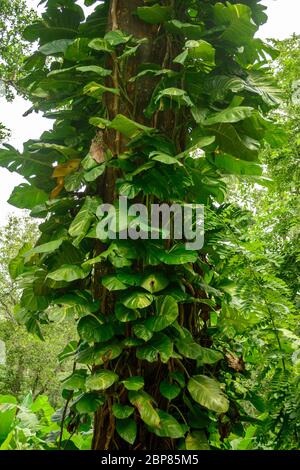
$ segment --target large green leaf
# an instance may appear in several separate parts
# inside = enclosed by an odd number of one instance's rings
[[[25,261],[24,256],[32,247],[31,243],[27,243],[22,246],[22,247],[15,258],[11,259],[8,266],[9,273],[11,277],[14,281],[18,276],[23,273],[25,268],[24,263]]]
[[[116,130],[128,138],[132,138],[140,134],[140,133],[144,133],[148,134],[154,131],[153,130],[153,129],[140,124],[130,119],[123,115],[118,114],[110,124],[110,127]]]
[[[64,389],[69,390],[73,390],[82,389],[84,388],[87,371],[82,369],[83,370],[77,370],[70,375],[72,376],[70,376],[64,380],[62,384]]]
[[[28,184],[24,183],[14,189],[8,201],[8,203],[18,208],[23,209],[32,209],[36,206],[45,203],[49,199],[49,195],[44,191]]]
[[[178,315],[178,306],[176,301],[173,297],[169,296],[160,296],[156,301],[156,309],[157,315],[154,316],[147,319],[144,325],[151,330],[156,332],[160,331],[164,329],[173,323],[177,319]]]
[[[260,149],[259,142],[252,139],[246,136],[240,136],[239,134],[233,125],[227,123],[223,123],[212,127],[213,131],[216,135],[216,141],[221,149],[225,152],[233,156],[243,160],[252,161],[257,161],[258,157],[259,147]]]
[[[221,35],[220,39],[239,46],[249,43],[249,42],[256,32],[258,28],[252,20],[252,11],[246,4],[231,4],[228,2],[225,4],[219,2],[214,5],[214,17],[216,24],[225,26],[225,30]]]
[[[111,291],[126,290],[128,287],[122,282],[118,279],[118,276],[114,275],[108,275],[101,278],[101,282],[104,287],[108,290]]]
[[[193,399],[198,403],[204,407],[221,414],[227,412],[229,407],[229,402],[228,400],[222,391],[219,382],[204,375],[198,375],[190,378],[188,385],[188,389]]]
[[[97,393],[90,392],[79,396],[75,403],[76,410],[80,413],[84,414],[89,413],[94,413],[98,408],[104,404],[104,399]]]
[[[186,335],[186,336],[177,340],[176,340],[175,344],[180,354],[189,359],[196,359],[202,355],[202,347],[194,341],[191,335]]]
[[[158,414],[160,421],[159,426],[155,427],[149,426],[150,431],[160,437],[168,437],[172,439],[176,439],[183,438],[185,434],[185,428],[171,415],[159,409]]]
[[[109,342],[97,344],[93,346],[78,351],[76,355],[76,361],[81,364],[94,365],[102,365],[107,362],[115,359],[121,355],[123,350],[122,344],[118,342],[114,341],[109,341]],[[103,330],[101,331],[102,335],[103,335]]]
[[[142,291],[134,291],[122,299],[122,302],[124,306],[130,309],[143,309],[147,307],[152,304],[153,300],[154,300],[152,295],[144,292]]]
[[[139,313],[135,310],[129,309],[120,303],[117,303],[115,309],[115,315],[118,320],[123,323],[125,322],[132,321],[136,320],[139,316]]]
[[[30,257],[32,255],[36,254],[40,254],[51,253],[57,250],[62,244],[64,240],[63,239],[59,239],[50,242],[39,245],[25,253],[26,258]]]
[[[213,161],[214,165],[223,172],[230,174],[244,176],[261,176],[263,171],[262,166],[256,163],[238,159],[232,156],[225,153],[217,155]]]
[[[237,107],[228,108],[224,110],[209,116],[203,121],[203,125],[211,125],[219,123],[235,123],[246,119],[250,117],[253,113],[254,109],[250,107],[245,107],[239,106]]]
[[[209,43],[203,40],[191,40],[186,42],[184,51],[178,56],[173,61],[177,63],[184,64],[187,59],[195,61],[200,65],[203,65],[204,69],[208,68],[208,70],[215,65],[215,48]]]
[[[1,395],[0,398],[0,446],[8,435],[10,431],[16,415],[17,409],[16,405],[17,401],[15,397],[11,395]]]
[[[116,403],[112,406],[112,410],[114,415],[117,419],[126,419],[130,417],[133,413],[134,412],[134,408],[131,406],[126,405],[122,405],[118,403]]]
[[[112,371],[108,370],[101,370],[103,371],[98,371],[91,375],[87,377],[86,381],[86,385],[87,389],[96,391],[100,391],[105,390],[111,387],[118,379],[118,375]]]
[[[64,53],[69,45],[72,43],[72,39],[58,39],[60,40],[55,40],[45,44],[39,48],[39,52],[47,56],[47,55],[51,55],[59,53]]]
[[[70,236],[74,237],[78,237],[82,238],[86,235],[92,223],[95,219],[95,214],[100,203],[100,198],[87,196],[81,209],[78,213],[75,218],[72,222],[69,228],[69,232]]]
[[[173,344],[169,337],[161,333],[156,333],[153,338],[144,345],[138,348],[136,354],[138,359],[145,360],[152,363],[158,361],[159,355],[162,362],[166,364],[171,357],[172,357],[173,353]]]
[[[162,23],[170,19],[171,17],[172,12],[172,8],[168,6],[162,6],[158,4],[155,4],[151,6],[139,7],[137,9],[137,14],[141,20],[142,20],[147,23],[153,24],[157,24]]]
[[[124,386],[127,390],[134,391],[138,391],[144,387],[144,378],[140,376],[133,376],[123,381]]]
[[[67,264],[62,266],[58,269],[48,274],[47,278],[57,281],[73,282],[73,281],[81,279],[85,279],[88,275],[90,271],[84,270],[80,267],[75,265],[67,265]]]
[[[123,419],[121,420],[117,419],[116,426],[117,433],[127,442],[132,445],[133,445],[136,439],[137,433],[137,426],[136,422],[132,419]]]
[[[192,263],[196,261],[198,257],[198,253],[196,252],[190,251],[186,249],[184,245],[178,245],[180,244],[176,245],[167,252],[161,252],[157,254],[161,262],[162,262],[169,265],[175,265],[188,263]]]
[[[111,70],[106,69],[102,67],[95,65],[89,65],[87,66],[82,66],[76,67],[76,71],[83,73],[93,73],[101,76],[102,77],[106,77],[110,75],[111,75]]]
[[[176,398],[180,393],[181,392],[181,388],[175,383],[171,383],[165,380],[163,380],[160,384],[160,391],[161,395],[168,399],[168,400],[172,400]]]
[[[160,423],[160,418],[157,412],[152,405],[153,400],[146,392],[142,392],[130,391],[128,396],[131,403],[137,408],[141,418],[148,426],[152,426],[157,427]]]
[[[210,448],[206,435],[204,431],[192,431],[194,432],[188,434],[185,440],[186,450],[192,451],[193,450],[210,450]]]
[[[163,274],[161,273],[155,273],[147,275],[142,279],[142,282],[141,287],[153,294],[154,293],[158,292],[164,289],[168,286],[169,282],[168,278]]]
[[[80,319],[77,327],[79,336],[83,339],[88,342],[98,342],[98,343],[107,341],[111,339],[114,335],[114,330],[110,324],[101,324],[99,320],[95,316],[89,315]]]

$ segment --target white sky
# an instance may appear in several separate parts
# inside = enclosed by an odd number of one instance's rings
[[[45,119],[40,115],[33,113],[24,119],[22,116],[26,110],[30,108],[30,104],[18,96],[13,103],[6,103],[4,99],[0,99],[0,121],[4,123],[11,131],[12,135],[9,143],[21,150],[22,148],[22,143],[32,138],[38,138],[42,132],[52,126],[53,121]],[[293,33],[300,34],[300,26],[299,22],[300,14],[300,0],[262,0],[262,4],[268,7],[267,11],[269,18],[268,23],[260,29],[258,36],[264,39],[269,38],[284,39],[292,35]],[[0,224],[4,223],[9,213],[21,214],[25,212],[18,210],[6,203],[14,187],[23,181],[18,175],[9,173],[6,169],[0,169]],[[40,0],[27,0],[27,4],[36,9]],[[83,5],[83,0],[79,2]]]

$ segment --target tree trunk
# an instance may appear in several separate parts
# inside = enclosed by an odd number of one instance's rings
[[[120,70],[115,56],[108,65],[113,71],[112,77],[107,80],[107,86],[116,88],[125,87],[128,98],[128,101],[112,94],[106,94],[106,103],[109,119],[112,120],[117,114],[121,114],[137,122],[151,127],[155,127],[167,136],[174,139],[175,113],[169,110],[155,114],[150,121],[145,118],[144,111],[149,103],[159,79],[145,77],[135,82],[128,81],[137,74],[139,66],[147,63],[156,64],[163,68],[176,68],[172,62],[182,49],[182,43],[172,44],[167,34],[161,25],[152,25],[141,21],[135,13],[139,6],[145,6],[144,0],[111,0],[110,5],[108,30],[120,30],[133,36],[138,39],[148,39],[138,50],[137,54],[128,60],[127,66]],[[120,438],[115,431],[115,422],[112,412],[112,398],[109,398],[104,406],[95,413],[93,445],[93,450],[135,449]],[[159,393],[157,385],[166,375],[170,366],[161,363],[152,365],[138,360],[132,355],[127,358],[135,375],[143,375],[148,385],[147,391],[162,405],[164,400]],[[173,448],[173,442],[169,439],[158,438],[154,435],[145,431],[145,426],[140,426],[138,421],[137,448],[141,450],[161,449],[165,450]],[[111,203],[116,199],[115,184],[118,175],[118,170],[108,167],[99,191],[104,202]],[[124,152],[127,141],[117,132],[111,129],[104,132],[104,143],[114,156]],[[108,314],[114,310],[114,297],[101,286],[96,295],[102,301],[102,313]],[[121,377],[124,364],[120,364],[116,371]],[[94,275],[98,277],[105,273],[99,271]],[[179,135],[178,139],[180,152],[180,141],[183,137]]]

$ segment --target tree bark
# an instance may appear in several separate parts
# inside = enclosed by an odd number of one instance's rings
[[[144,112],[158,83],[158,79],[146,77],[136,82],[129,82],[129,79],[137,74],[138,68],[141,64],[149,63],[158,65],[162,68],[174,68],[173,60],[183,48],[181,44],[172,44],[162,26],[148,24],[140,20],[136,14],[137,7],[146,5],[143,0],[110,0],[108,30],[120,30],[133,36],[138,39],[147,38],[146,42],[140,46],[136,55],[129,59],[126,68],[119,69],[116,57],[112,56],[108,65],[113,71],[112,76],[107,81],[107,86],[116,88],[125,87],[128,98],[126,100],[112,94],[106,94],[106,107],[110,121],[118,114],[124,115],[142,124],[157,128],[162,133],[172,138],[175,124],[175,113],[169,110],[155,115],[149,121],[145,117]],[[138,421],[138,432],[137,438],[138,446],[131,446],[119,438],[115,430],[115,422],[112,412],[112,396],[104,406],[95,413],[93,442],[92,449],[98,450],[135,449],[143,450],[160,449],[165,450],[173,448],[173,442],[169,439],[158,438],[145,430],[145,426],[139,426],[142,423]],[[143,375],[148,385],[147,391],[152,394],[159,404],[163,405],[164,399],[159,395],[157,385],[168,372],[168,365],[162,364],[145,364],[137,360],[133,353],[127,360],[137,375]],[[118,170],[109,167],[105,174],[100,191],[103,201],[107,203],[112,203],[116,197],[115,183],[118,176]],[[111,129],[104,132],[104,144],[115,157],[125,150],[127,142],[119,133]],[[102,313],[108,314],[114,310],[114,297],[102,287],[97,295],[102,301]],[[125,364],[120,364],[116,371],[122,378],[122,369]],[[101,273],[97,272],[98,279]]]

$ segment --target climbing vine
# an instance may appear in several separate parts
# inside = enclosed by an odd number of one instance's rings
[[[244,372],[244,364],[216,341],[221,327],[220,314],[231,306],[230,279],[226,278],[227,255],[215,240],[224,230],[213,223],[213,214],[227,217],[224,203],[232,175],[261,182],[263,172],[258,160],[259,150],[266,142],[271,146],[279,145],[274,136],[275,126],[265,115],[278,104],[278,92],[265,60],[278,54],[273,48],[255,37],[257,30],[267,19],[259,0],[220,2],[213,0],[169,0],[157,2],[137,0],[85,1],[95,9],[87,18],[75,0],[47,0],[42,18],[25,29],[24,38],[31,42],[38,41],[38,49],[24,63],[25,75],[18,84],[32,100],[31,112],[40,111],[54,122],[53,130],[45,132],[38,141],[28,140],[22,153],[7,144],[0,151],[0,165],[20,174],[27,180],[13,191],[9,202],[17,207],[29,209],[33,218],[41,218],[39,242],[34,247],[22,249],[10,266],[11,274],[24,290],[15,316],[40,337],[40,323],[57,322],[69,316],[77,323],[78,337],[67,345],[60,358],[74,357],[74,371],[62,384],[66,405],[62,413],[59,445],[62,445],[64,425],[72,433],[85,427],[87,422],[94,420],[93,449],[207,449],[212,443],[211,435],[220,432],[221,436],[241,421],[238,404],[228,395],[222,379],[222,371]],[[206,207],[206,236],[203,248],[197,251],[187,250],[183,240],[125,240],[117,234],[128,227],[118,227],[116,239],[112,240],[100,228],[102,202],[118,205],[119,195],[148,206],[153,203],[202,204]]]

